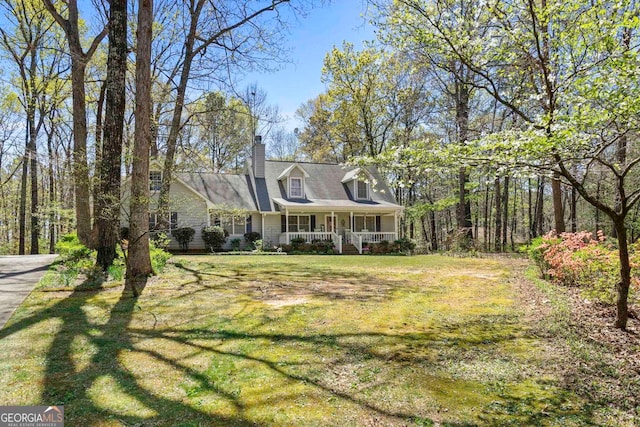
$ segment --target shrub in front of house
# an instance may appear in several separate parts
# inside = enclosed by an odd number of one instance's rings
[[[293,238],[290,245],[281,245],[282,251],[293,254],[335,254],[335,249],[332,241],[315,240],[310,243],[306,243],[304,238]]]
[[[230,241],[232,251],[239,251],[241,247],[241,239],[239,238],[235,238]]]
[[[261,238],[261,236],[259,232],[251,231],[253,232],[248,232],[244,234],[244,237],[247,242],[251,244],[255,247],[255,242]]]
[[[301,250],[306,243],[306,239],[302,237],[295,237],[290,240],[290,244],[291,248],[293,251],[297,251]]]
[[[207,226],[202,229],[202,238],[207,248],[211,252],[221,252],[222,248],[225,243],[228,236],[228,232],[219,226]]]
[[[195,234],[195,230],[190,227],[182,227],[176,229],[172,231],[172,236],[177,240],[180,245],[181,250],[186,251],[189,249],[189,243],[192,241]]]

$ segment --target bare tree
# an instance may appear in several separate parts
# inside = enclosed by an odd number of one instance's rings
[[[290,0],[273,0],[253,2],[233,1],[213,5],[206,0],[188,0],[185,4],[184,42],[180,54],[180,61],[175,74],[179,75],[169,133],[167,139],[161,189],[158,202],[159,221],[168,224],[169,193],[173,176],[173,170],[179,133],[184,125],[183,113],[186,97],[188,83],[192,77],[192,69],[199,57],[205,57],[208,51],[219,49],[228,54],[227,58],[235,60],[250,57],[250,49],[258,45],[263,47],[257,51],[265,51],[266,47],[271,46],[276,50],[278,45],[274,43],[275,33],[264,29],[257,21],[261,16],[276,11]],[[280,15],[276,12],[276,19]]]
[[[83,49],[77,0],[70,0],[56,5],[50,0],[43,0],[45,6],[65,33],[67,39],[71,61],[71,71],[73,110],[73,167],[75,191],[77,231],[79,239],[83,244],[87,245],[91,243],[91,218],[89,170],[87,160],[87,116],[85,82],[85,73],[87,65],[108,31],[107,25],[95,36],[87,50]],[[59,10],[55,7],[61,4],[67,5],[65,9]]]

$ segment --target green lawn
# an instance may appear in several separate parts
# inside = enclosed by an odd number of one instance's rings
[[[162,275],[151,279],[138,301],[122,293],[122,288],[112,282],[99,291],[86,286],[66,290],[48,281],[29,297],[0,334],[0,405],[64,404],[67,424],[73,426],[159,425],[164,426],[259,426],[516,425],[597,425],[601,419],[594,406],[563,387],[548,341],[531,332],[540,325],[526,314],[516,293],[522,286],[511,276],[522,275],[523,261],[450,258],[438,255],[409,257],[289,256],[188,256],[172,258]]]

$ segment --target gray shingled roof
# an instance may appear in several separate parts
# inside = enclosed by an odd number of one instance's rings
[[[364,206],[375,207],[377,203],[382,207],[397,206],[394,196],[375,169],[370,169],[371,174],[377,182],[372,188],[370,201],[362,201],[354,200],[350,190],[350,186],[341,182],[346,175],[358,167],[330,164],[297,162],[297,164],[307,172],[309,177],[305,179],[305,193],[307,201],[288,199],[284,188],[277,178],[283,171],[291,166],[295,162],[273,161],[267,160],[265,164],[265,180],[256,179],[257,197],[261,211],[279,211],[277,204],[273,204],[273,199],[282,199],[286,201],[288,206],[309,206],[309,201],[336,201],[335,206]],[[322,205],[327,206],[331,203],[321,202]]]
[[[189,186],[209,200],[215,205],[243,209],[250,211],[256,211],[257,207],[254,199],[252,186],[248,176],[231,174],[197,173],[178,173],[177,176]]]
[[[371,200],[363,201],[355,200],[351,193],[351,182],[341,183],[345,176],[352,178],[357,167],[333,164],[275,161],[267,160],[265,164],[265,178],[253,178],[249,175],[202,173],[178,173],[177,177],[215,205],[245,209],[250,211],[275,212],[280,210],[280,206],[294,207],[351,208],[373,208],[388,209],[399,208],[392,193],[375,169],[368,169],[376,183],[372,183]],[[299,165],[309,175],[305,180],[305,200],[295,199],[288,199],[283,185],[277,178],[288,168],[295,164]]]

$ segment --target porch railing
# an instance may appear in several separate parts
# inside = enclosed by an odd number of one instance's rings
[[[286,233],[287,237],[287,243],[290,243],[292,239],[302,238],[306,243],[310,243],[315,240],[328,241],[332,241],[333,237],[331,232],[290,232]]]
[[[346,242],[355,246],[359,253],[360,254],[362,254],[362,237],[358,234],[347,230],[346,235]]]
[[[343,238],[342,236],[335,233],[331,233],[335,249],[336,249],[337,253],[342,254],[342,246]]]
[[[360,232],[358,233],[354,233],[361,237],[363,242],[372,243],[379,243],[383,241],[392,242],[397,240],[397,234],[394,232]]]

